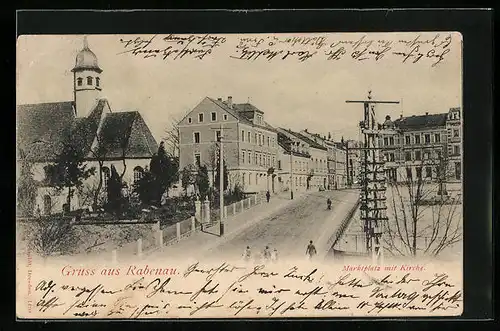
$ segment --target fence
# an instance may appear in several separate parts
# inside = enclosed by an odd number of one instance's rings
[[[189,236],[201,230],[202,226],[204,230],[208,229],[218,224],[220,217],[220,212],[216,209],[212,209],[210,219],[201,222],[194,216],[161,229],[159,219],[155,229],[148,235],[135,240],[112,250],[111,255],[112,260],[116,262],[119,256],[136,256],[140,257],[147,251],[155,250],[164,246],[172,245]],[[261,194],[255,194],[250,197],[236,202],[230,205],[224,206],[224,217],[227,221],[228,217],[236,215],[254,206],[261,204],[264,199]],[[199,214],[205,215],[204,210]]]
[[[349,234],[345,234],[339,239],[334,247],[335,251],[340,251],[352,253],[367,253],[366,248],[366,234],[362,233],[351,233]],[[416,237],[417,255],[424,254],[426,249],[431,246],[427,253],[431,254],[433,250],[443,239],[443,237],[439,237],[432,240],[432,237],[426,236]],[[399,256],[410,256],[410,248],[401,241],[396,238],[393,243],[384,242],[383,245],[385,251],[392,255]],[[450,251],[459,251],[459,247],[462,245],[460,240],[446,247],[442,250],[446,253]],[[412,238],[410,238],[410,246],[412,243]]]

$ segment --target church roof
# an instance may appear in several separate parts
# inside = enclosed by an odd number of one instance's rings
[[[53,161],[62,150],[65,143],[75,143],[90,160],[94,159],[99,156],[107,160],[111,160],[125,156],[127,158],[150,158],[157,150],[158,146],[148,127],[139,112],[115,112],[103,114],[104,108],[107,104],[107,100],[101,99],[87,117],[76,118],[72,102],[65,102],[19,105],[17,109],[17,142],[18,150],[23,152],[31,160],[37,162],[46,162]]]
[[[97,57],[90,49],[87,42],[86,38],[84,38],[84,46],[82,50],[78,53],[76,57],[75,66],[72,70],[73,72],[81,70],[93,70],[99,73],[101,73],[103,70],[99,67]]]

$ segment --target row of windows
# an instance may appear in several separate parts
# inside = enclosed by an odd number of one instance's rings
[[[259,177],[267,177],[267,174],[263,173],[256,173],[253,175],[251,174],[253,173],[248,173],[248,178],[246,173],[242,173],[242,183],[244,187],[247,185],[247,177],[248,179],[248,185],[253,185],[253,182],[256,184],[254,185],[258,185],[259,183]],[[252,177],[255,179],[252,181]]]
[[[143,176],[144,172],[143,168],[139,166],[136,166],[133,171],[133,182],[135,183],[140,180]],[[110,168],[109,168],[105,166],[105,167],[102,168],[103,178],[103,189],[107,188],[108,182],[110,178],[111,174]]]
[[[253,143],[261,146],[266,145],[270,147],[276,147],[276,141],[275,137],[267,136],[266,138],[265,134],[261,133],[254,133],[252,142],[252,132],[250,131],[241,130],[240,139],[240,141],[244,142]]]
[[[404,154],[404,161],[416,161],[427,160],[431,158],[431,157],[437,160],[441,158],[442,153],[441,150],[434,150],[431,155],[431,151],[425,151],[423,152],[418,150],[413,152],[411,151],[405,151]],[[395,153],[384,153],[384,157],[386,162],[395,162],[396,160]],[[455,146],[458,147],[459,149],[459,146]]]
[[[241,163],[244,164],[252,164],[252,163],[256,165],[270,167],[274,167],[275,165],[275,160],[276,162],[275,156],[272,156],[269,154],[262,153],[242,150],[241,159]]]
[[[461,178],[461,162],[455,162],[455,169],[454,175],[455,179],[460,180]],[[432,167],[428,166],[424,168],[425,172],[425,178],[432,178]],[[396,169],[390,169],[388,172],[389,179],[395,181],[396,179]],[[412,168],[408,167],[406,169],[406,178],[411,180],[413,177],[413,173]],[[415,170],[415,175],[418,179],[422,178],[422,167],[416,167]],[[435,167],[435,176],[437,177],[441,176],[439,167]]]
[[[89,76],[87,78],[87,85],[93,85],[93,77]],[[83,78],[79,77],[78,79],[77,77],[77,86],[82,86],[83,84]],[[97,77],[95,79],[95,84],[98,88],[100,85],[100,79],[101,78]]]
[[[198,123],[204,123],[205,119],[204,113],[198,113]],[[210,115],[210,120],[213,122],[217,121],[217,112],[211,112]],[[226,121],[228,120],[228,116],[227,114],[223,114],[223,120]],[[188,123],[190,124],[193,122],[192,117],[188,117]]]

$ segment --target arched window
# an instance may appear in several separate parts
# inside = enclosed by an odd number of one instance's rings
[[[142,167],[138,166],[136,166],[133,171],[134,180],[134,184],[135,183],[141,179],[143,175],[143,171],[144,171]]]
[[[49,215],[51,214],[52,204],[51,197],[48,195],[44,195],[43,200],[44,209],[44,213],[45,215]]]
[[[87,79],[87,85],[92,85],[93,83],[93,78],[90,76],[88,76]]]
[[[77,78],[77,86],[82,86],[83,82],[83,80],[80,76],[80,78]]]
[[[110,169],[108,167],[104,167],[102,168],[103,182],[103,188],[106,189],[108,184],[108,182],[110,178]]]
[[[243,173],[242,176],[242,186],[245,187],[245,181],[246,173]]]
[[[96,86],[99,87],[100,85],[100,78],[98,77],[96,77]]]

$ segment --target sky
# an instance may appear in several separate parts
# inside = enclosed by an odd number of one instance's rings
[[[268,61],[262,58],[250,62],[231,58],[235,54],[240,38],[256,37],[261,38],[271,35],[223,35],[227,41],[202,60],[187,56],[176,60],[135,56],[131,53],[119,54],[124,51],[124,44],[119,39],[130,40],[138,37],[127,35],[88,35],[88,45],[96,55],[103,72],[101,76],[102,89],[101,96],[107,98],[113,111],[139,110],[156,138],[160,142],[172,118],[181,118],[207,96],[226,99],[230,95],[235,103],[250,102],[263,111],[265,119],[271,125],[299,131],[304,129],[326,135],[330,132],[335,140],[360,138],[358,125],[363,113],[361,104],[346,104],[346,100],[366,99],[367,91],[371,90],[374,99],[400,101],[399,105],[380,105],[376,108],[378,120],[382,121],[387,114],[396,119],[402,112],[404,116],[447,112],[449,108],[461,106],[462,90],[461,65],[461,36],[453,33],[446,58],[433,68],[430,60],[425,58],[415,63],[402,63],[402,56],[386,55],[380,62],[373,59],[358,61],[349,56],[351,52],[346,43],[347,55],[339,60],[328,61],[321,48],[318,54],[303,62],[291,56],[285,60],[275,59]],[[76,54],[83,48],[83,35],[53,35],[49,36],[19,36],[17,43],[17,104],[63,101],[73,100],[73,77],[71,71],[75,63]],[[321,34],[273,35],[281,38],[301,36],[325,36],[329,46],[338,41],[357,40],[364,34]],[[418,33],[370,33],[365,36],[371,40],[413,40]],[[316,50],[313,45],[289,47],[285,50]],[[436,33],[422,33],[419,40],[430,40]],[[156,36],[152,45],[161,45],[163,36]],[[152,35],[138,36],[147,41]],[[428,46],[421,43],[422,50]]]

